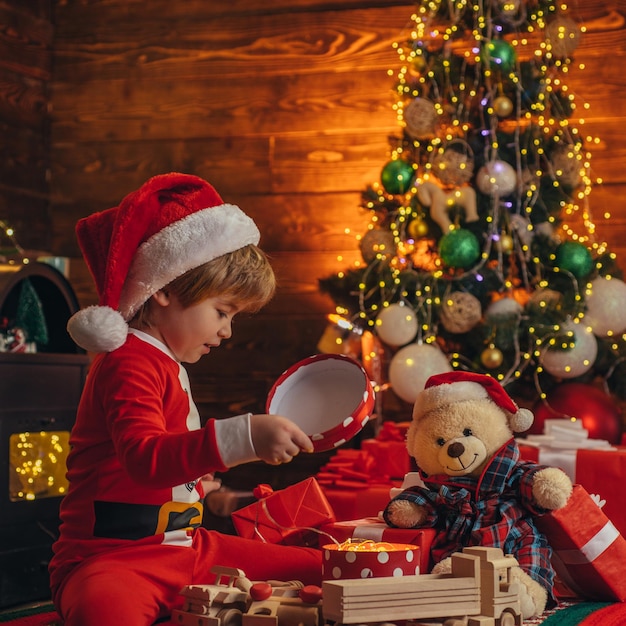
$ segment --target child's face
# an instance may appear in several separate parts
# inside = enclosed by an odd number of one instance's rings
[[[179,361],[189,363],[195,363],[213,347],[220,345],[221,341],[229,338],[232,333],[232,322],[239,309],[230,299],[222,297],[210,297],[184,309],[175,295],[161,291],[153,296],[156,305],[152,307],[153,316],[151,328],[145,331],[165,343]]]

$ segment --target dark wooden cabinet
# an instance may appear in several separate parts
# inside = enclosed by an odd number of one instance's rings
[[[0,353],[0,607],[49,598],[48,564],[52,554],[52,544],[57,537],[59,505],[65,488],[65,459],[69,446],[69,436],[90,359],[73,344],[65,329],[67,321],[78,305],[71,288],[64,276],[51,267],[38,263],[33,263],[14,273],[0,274],[0,317],[11,319],[15,313],[22,282],[27,278],[40,299],[49,337],[47,345],[38,347],[38,353]]]

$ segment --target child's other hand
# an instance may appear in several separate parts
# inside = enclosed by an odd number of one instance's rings
[[[264,414],[251,415],[250,424],[252,440],[257,456],[266,463],[276,465],[289,462],[302,450],[309,452],[313,452],[313,445],[309,437],[294,423],[283,416]]]

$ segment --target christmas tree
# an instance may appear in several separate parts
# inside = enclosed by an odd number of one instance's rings
[[[614,256],[597,237],[589,206],[592,186],[590,141],[578,129],[584,108],[566,84],[583,28],[561,3],[543,0],[421,0],[402,39],[394,45],[400,62],[394,76],[398,125],[379,178],[363,191],[361,207],[370,212],[371,223],[358,242],[363,262],[320,280],[320,288],[337,304],[332,327],[321,341],[320,349],[359,356],[381,387],[389,386],[401,400],[411,404],[430,374],[457,369],[486,373],[498,379],[511,393],[548,402],[565,383],[579,385],[578,392],[600,388],[607,398],[626,399],[625,338],[626,287]]]

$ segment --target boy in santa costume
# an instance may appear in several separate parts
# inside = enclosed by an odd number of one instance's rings
[[[264,253],[258,248],[259,232],[253,221],[236,206],[224,203],[213,187],[199,177],[171,172],[151,179],[113,208],[81,219],[77,226],[78,241],[98,289],[99,305],[81,310],[70,319],[67,329],[77,344],[96,355],[90,368],[72,432],[68,468],[69,490],[62,502],[60,534],[49,569],[54,602],[66,626],[148,626],[169,615],[184,585],[215,582],[210,568],[217,565],[241,568],[251,580],[278,579],[320,584],[321,559],[319,550],[273,545],[222,534],[202,528],[202,478],[245,462],[259,459],[271,464],[287,462],[300,452],[314,449],[306,433],[282,416],[246,414],[220,420],[209,419],[202,429],[183,363],[194,363],[230,336],[233,317],[242,311],[257,311],[274,295],[275,277]]]

